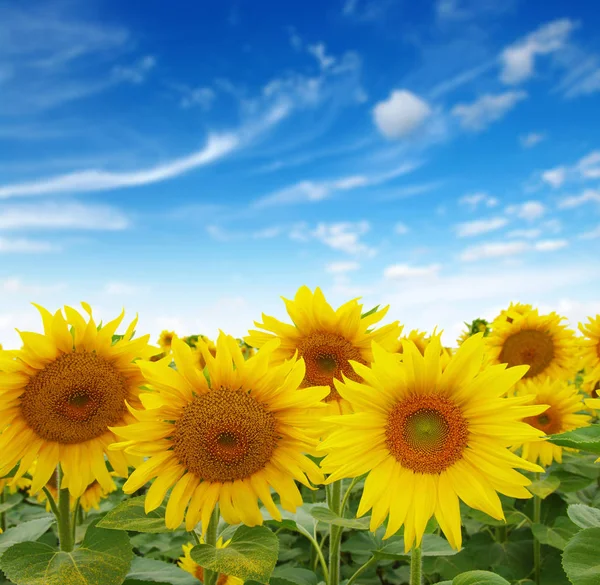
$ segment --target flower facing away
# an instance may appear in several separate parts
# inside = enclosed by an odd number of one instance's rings
[[[121,453],[108,452],[107,447],[116,439],[109,427],[125,424],[133,417],[127,413],[126,402],[138,406],[140,386],[145,381],[134,361],[138,358],[148,358],[157,350],[148,345],[148,336],[132,339],[137,318],[130,324],[125,334],[113,342],[113,335],[123,319],[123,314],[100,328],[95,324],[90,306],[82,303],[89,320],[71,307],[65,307],[66,319],[59,309],[54,315],[39,305],[45,333],[19,332],[24,345],[19,351],[0,352],[0,419],[6,426],[0,435],[0,451],[4,455],[0,464],[0,478],[20,462],[15,478],[20,478],[37,462],[32,477],[32,493],[40,491],[60,464],[63,471],[62,488],[67,488],[75,499],[83,494],[87,486],[97,480],[107,492],[115,486],[105,462],[105,453],[114,470],[121,476],[127,476],[130,461]]]
[[[554,380],[548,379],[541,383],[526,382],[519,391],[519,394],[532,397],[535,403],[548,405],[548,409],[537,415],[524,419],[527,423],[549,435],[558,434],[591,424],[591,417],[581,413],[586,408],[581,396],[574,387],[561,380]],[[563,448],[546,441],[527,443],[523,445],[522,457],[532,462],[548,467],[553,461],[562,462],[562,454]]]
[[[540,414],[547,407],[538,405],[526,406],[529,397],[505,398],[505,394],[526,371],[525,367],[483,366],[484,348],[481,333],[466,340],[444,367],[438,338],[434,338],[422,356],[414,344],[405,343],[402,363],[377,344],[373,344],[374,361],[370,369],[359,363],[353,363],[356,372],[364,379],[362,383],[349,379],[336,383],[338,391],[352,406],[354,414],[327,417],[337,428],[320,445],[319,450],[327,454],[322,463],[323,471],[330,474],[325,483],[368,473],[357,516],[361,516],[372,509],[370,527],[373,532],[388,518],[385,539],[394,534],[404,525],[404,541],[407,552],[414,545],[419,546],[428,520],[434,515],[451,545],[457,549],[461,547],[461,523],[458,500],[499,520],[505,519],[497,492],[512,497],[527,498],[532,496],[525,488],[531,482],[515,468],[541,472],[540,467],[515,455],[509,448],[515,441],[537,440],[544,433],[521,421],[526,417]]]
[[[162,350],[166,353],[170,352],[173,338],[176,334],[172,331],[163,330],[160,335],[158,340],[158,344]]]
[[[460,336],[457,340],[457,345],[461,345],[464,341],[473,335],[480,332],[487,336],[490,330],[488,322],[484,319],[479,318],[474,320],[470,323],[465,322],[466,330],[463,331]]]
[[[361,319],[362,307],[355,299],[334,310],[327,302],[321,290],[316,288],[314,294],[304,285],[297,292],[293,301],[284,299],[288,313],[294,324],[288,324],[263,314],[263,322],[254,324],[265,331],[251,330],[245,340],[251,346],[261,348],[273,338],[281,339],[281,344],[274,354],[275,359],[281,363],[297,353],[306,362],[306,374],[302,383],[303,387],[326,385],[331,389],[325,400],[331,407],[327,410],[332,414],[346,412],[348,407],[335,388],[333,381],[342,379],[342,375],[357,381],[361,380],[350,365],[350,360],[369,365],[372,359],[371,343],[374,339],[388,351],[398,351],[401,347],[399,339],[403,327],[396,322],[375,329],[371,328],[385,316],[387,308],[372,312]]]
[[[578,338],[579,354],[581,357],[581,367],[585,368],[586,372],[586,377],[594,377],[600,380],[600,315],[596,315],[596,318],[588,317],[588,323],[580,323],[578,327],[584,337]]]
[[[539,315],[535,309],[520,315],[516,312],[509,313],[512,317],[504,319],[497,318],[489,336],[485,338],[487,354],[491,364],[507,363],[509,367],[528,364],[529,368],[522,379],[540,382],[547,378],[567,380],[574,373],[575,353],[576,349],[574,333],[561,324],[562,317],[553,312],[547,315]]]
[[[314,450],[316,442],[306,434],[323,406],[322,401],[329,391],[327,387],[298,389],[305,375],[304,361],[292,359],[280,365],[273,365],[271,360],[277,341],[266,344],[256,356],[245,361],[235,338],[222,334],[218,337],[216,356],[212,356],[207,344],[201,338],[198,343],[206,361],[209,382],[197,365],[192,348],[175,338],[172,346],[176,370],[161,362],[139,364],[153,391],[155,409],[131,411],[139,422],[113,430],[125,440],[111,448],[150,457],[134,471],[124,486],[125,493],[132,493],[152,479],[156,478],[147,492],[145,504],[146,513],[160,506],[168,490],[173,487],[166,509],[166,526],[175,530],[186,516],[186,530],[192,530],[200,520],[205,533],[213,508],[218,502],[222,517],[229,524],[259,525],[263,521],[258,505],[259,498],[274,519],[282,517],[271,497],[270,488],[278,492],[282,508],[293,512],[303,502],[294,479],[309,487],[314,483],[322,483],[323,477],[317,465],[303,454]]]
[[[200,581],[204,582],[204,569],[191,558],[191,551],[194,547],[194,544],[189,543],[181,546],[185,555],[178,559],[178,566],[182,569],[195,577]],[[222,574],[219,574],[217,581],[217,585],[243,585],[244,581],[239,578]],[[222,536],[217,541],[216,548],[224,548],[228,545],[230,541],[223,542]],[[202,545],[205,541],[201,538],[200,538]]]

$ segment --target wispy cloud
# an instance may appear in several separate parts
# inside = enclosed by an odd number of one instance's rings
[[[113,67],[112,74],[115,79],[119,81],[124,81],[135,84],[143,83],[146,79],[150,71],[155,67],[156,63],[155,57],[149,55],[140,59],[130,66],[117,65]]]
[[[531,200],[520,204],[509,205],[505,210],[507,214],[516,216],[527,221],[533,221],[542,217],[546,211],[545,205],[538,201]]]
[[[477,209],[481,205],[489,208],[496,207],[499,203],[498,199],[484,192],[478,192],[470,194],[462,196],[459,200],[459,204],[466,206],[473,210]]]
[[[600,190],[586,189],[581,194],[577,195],[568,196],[561,199],[558,204],[558,209],[571,209],[589,203],[600,203]]]
[[[547,138],[547,134],[540,132],[531,132],[525,135],[521,135],[519,139],[520,143],[523,148],[532,148]]]
[[[357,271],[360,267],[360,264],[358,262],[350,261],[344,262],[336,262],[330,263],[326,265],[325,270],[327,273],[339,275],[340,274],[345,274],[349,272]]]
[[[527,93],[523,91],[508,91],[503,93],[494,95],[490,94],[483,95],[473,102],[469,104],[459,104],[453,107],[452,114],[459,119],[462,126],[466,129],[472,131],[479,131],[483,130],[496,121],[500,119],[516,106],[517,103],[523,100],[527,97]]]
[[[28,284],[18,277],[11,277],[0,281],[0,289],[2,292],[29,296],[45,294],[53,292],[57,292],[65,289],[66,285],[62,283],[42,285],[36,284]]]
[[[398,280],[409,279],[432,276],[438,274],[441,268],[441,264],[434,264],[422,266],[416,266],[405,264],[395,264],[385,268],[384,273],[384,278],[388,280]]]
[[[358,222],[353,222],[319,223],[314,229],[310,229],[307,224],[303,223],[296,225],[294,229],[290,232],[290,238],[297,241],[308,242],[312,240],[316,240],[335,250],[344,252],[350,255],[369,257],[375,256],[376,249],[368,245],[361,241],[362,236],[368,233],[370,229],[370,224],[367,220]]]
[[[567,173],[566,167],[558,167],[544,171],[541,176],[542,180],[549,185],[554,188],[560,188],[564,183],[566,179]]]
[[[57,246],[49,242],[34,240],[25,238],[9,239],[11,238],[0,237],[0,254],[21,253],[29,253],[33,254],[40,253],[55,252],[61,249]]]
[[[456,233],[459,238],[468,237],[472,237],[500,229],[506,226],[509,221],[503,217],[495,217],[493,218],[476,220],[459,224],[455,228]]]
[[[107,283],[104,289],[104,293],[108,295],[122,296],[135,295],[148,291],[148,287],[133,284],[122,282],[115,281]]]
[[[600,238],[600,223],[597,227],[589,231],[580,234],[579,238],[585,240],[597,239]]]
[[[559,188],[568,182],[575,181],[584,182],[592,180],[600,179],[600,150],[595,150],[579,159],[575,164],[563,164],[547,170],[543,171],[540,176],[542,181],[554,188]]]
[[[565,248],[568,244],[568,240],[543,240],[532,243],[523,241],[515,241],[486,243],[481,245],[468,248],[460,255],[460,260],[464,262],[472,262],[487,259],[507,257],[518,255],[529,251],[550,252]]]

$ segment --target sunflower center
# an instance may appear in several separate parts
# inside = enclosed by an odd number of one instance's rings
[[[404,399],[395,405],[389,415],[386,430],[386,444],[392,455],[405,467],[418,473],[439,474],[460,459],[468,441],[468,425],[459,407],[447,398],[435,395],[419,395]]]
[[[591,394],[593,398],[599,398],[598,393],[600,390],[600,381],[596,382],[592,390],[592,392]]]
[[[560,413],[555,411],[554,407],[550,406],[546,411],[536,416],[525,418],[523,421],[549,435],[555,434],[560,432],[562,427],[562,422]]]
[[[300,341],[298,345],[299,356],[304,358],[306,367],[305,377],[302,384],[303,387],[318,386],[330,386],[330,394],[325,398],[326,402],[342,399],[333,384],[334,378],[342,381],[342,374],[355,381],[362,380],[354,371],[349,362],[351,360],[366,364],[360,353],[360,349],[356,347],[349,341],[338,334],[327,332],[314,332]]]
[[[78,443],[93,439],[105,433],[108,427],[120,423],[126,411],[125,400],[129,396],[128,380],[116,367],[113,363],[94,353],[82,352],[75,352],[62,355],[32,377],[27,385],[21,398],[21,409],[24,419],[41,439],[67,444]]]
[[[544,371],[551,363],[554,357],[554,345],[551,337],[546,333],[536,330],[522,330],[508,337],[504,343],[500,356],[500,363],[507,363],[509,367],[520,365],[528,365],[531,366],[523,378],[528,378],[536,376]]]
[[[204,481],[219,482],[233,481],[246,478],[264,468],[271,459],[279,438],[276,431],[276,421],[274,415],[246,392],[219,388],[198,396],[185,408],[181,417],[176,423],[172,439],[175,453],[184,466]]]

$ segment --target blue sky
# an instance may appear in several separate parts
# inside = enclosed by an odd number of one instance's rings
[[[10,348],[19,344],[14,328],[40,330],[33,301],[55,308],[87,299],[105,319],[124,306],[130,315],[140,312],[140,330],[156,337],[162,328],[213,335],[220,329],[242,336],[262,312],[285,316],[280,296],[291,297],[300,285],[320,286],[334,305],[361,295],[365,305],[391,304],[389,316],[413,328],[443,327],[447,344],[453,341],[465,320],[492,316],[514,299],[566,314],[572,323],[600,311],[600,144],[597,114],[600,104],[600,17],[591,3],[447,0],[423,3],[385,0],[188,3],[92,1],[0,2],[0,341]]]

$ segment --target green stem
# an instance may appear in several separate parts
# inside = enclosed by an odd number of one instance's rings
[[[199,537],[195,530],[192,530],[190,534],[191,534],[194,540],[196,545],[202,544]]]
[[[350,578],[345,585],[352,585],[357,578],[367,569],[377,563],[377,558],[373,557],[370,559],[360,567],[357,570]]]
[[[330,528],[329,557],[329,580],[328,585],[339,585],[340,579],[340,553],[341,539],[343,528],[332,524]],[[331,483],[330,488],[328,502],[330,510],[339,516],[341,516],[342,497],[341,499],[342,479]]]
[[[360,479],[360,477],[355,477],[352,481],[350,485],[347,489],[344,495],[341,505],[340,516],[343,516],[344,512],[345,509],[350,496],[353,489]]]
[[[70,494],[68,489],[62,489],[60,488],[62,481],[62,471],[59,465],[57,473],[57,487],[59,490],[58,513],[57,521],[58,523],[60,550],[65,552],[69,552],[73,550],[73,532],[71,522],[70,499]]]
[[[496,542],[501,543],[506,541],[507,535],[507,529],[506,525],[501,525],[503,526],[497,526],[495,529],[495,538]]]
[[[411,551],[410,576],[410,585],[422,585],[422,556],[420,547],[414,547]]]
[[[297,525],[295,530],[307,538],[312,544],[317,556],[317,559],[321,566],[323,573],[323,578],[326,584],[329,582],[329,573],[326,561],[322,551],[322,542],[320,546],[319,544],[314,536],[310,534],[310,532],[300,525]],[[316,562],[313,569],[313,571],[316,570]]]
[[[216,547],[217,537],[217,532],[220,515],[218,505],[217,503],[212,513],[206,532],[205,540],[206,544]],[[219,573],[204,568],[204,585],[216,585]]]
[[[538,539],[534,536],[533,544],[535,580],[536,585],[541,585],[541,545]],[[534,509],[533,522],[538,525],[541,521],[541,510],[542,500],[539,496],[534,496]],[[539,479],[539,474],[536,474],[536,480]]]
[[[76,502],[75,508],[73,512],[72,519],[72,533],[73,543],[77,542],[76,541],[76,533],[77,527],[81,521],[80,514],[82,509],[80,505],[80,498],[78,498]]]
[[[0,531],[4,532],[7,528],[6,514],[7,513],[4,512],[0,513]],[[0,504],[3,504],[5,502],[6,494],[6,488],[2,488],[0,491]]]

